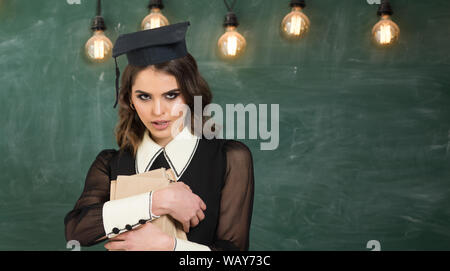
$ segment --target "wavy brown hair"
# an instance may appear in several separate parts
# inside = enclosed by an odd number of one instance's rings
[[[137,66],[127,65],[122,75],[118,102],[119,106],[119,120],[115,128],[115,134],[117,143],[121,151],[128,149],[135,155],[138,147],[142,140],[146,127],[140,119],[136,111],[131,108],[130,105],[132,90],[132,86],[138,73],[148,67],[146,66]],[[175,77],[182,96],[190,109],[191,113],[194,113],[194,96],[202,96],[202,112],[206,105],[210,104],[212,100],[212,94],[208,84],[203,77],[199,73],[197,64],[192,55],[188,54],[184,57],[158,64],[153,65],[158,71],[167,73]]]

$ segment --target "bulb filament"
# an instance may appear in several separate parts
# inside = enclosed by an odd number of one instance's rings
[[[296,15],[291,18],[291,23],[290,34],[299,35],[301,30],[303,21],[301,17]]]
[[[152,29],[157,28],[161,26],[161,22],[160,18],[151,18],[150,25],[151,26],[147,29]]]
[[[381,25],[380,30],[380,43],[382,44],[386,44],[390,43],[392,39],[392,35],[390,26],[388,25]]]
[[[94,58],[97,59],[103,59],[105,55],[104,48],[104,41],[102,40],[95,40],[94,43]]]
[[[228,55],[235,56],[237,51],[237,37],[235,36],[229,36],[227,40],[227,51]]]

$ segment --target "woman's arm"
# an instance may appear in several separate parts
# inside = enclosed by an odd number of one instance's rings
[[[76,203],[72,211],[67,214],[64,220],[65,226],[65,235],[67,240],[78,240],[82,246],[89,246],[98,243],[99,239],[105,236],[105,232],[103,226],[102,211],[104,203],[109,200],[110,180],[109,175],[108,163],[116,150],[104,150],[98,154],[95,160],[91,166],[87,174],[84,189],[80,197]]]
[[[249,234],[253,207],[254,191],[254,179],[253,162],[251,153],[247,146],[239,141],[230,140],[224,146],[226,155],[227,165],[224,186],[222,190],[220,213],[219,222],[216,234],[216,239],[211,249],[214,250],[249,250]]]
[[[182,222],[185,231],[188,232],[190,227],[195,227],[205,216],[203,212],[206,208],[205,203],[196,195],[195,195],[187,185],[181,182],[178,182],[163,189],[153,192],[152,203],[151,205],[152,213],[158,216],[166,215],[170,215],[175,219]],[[208,246],[203,245],[185,240],[176,239],[168,235],[156,226],[146,222],[143,226],[120,234],[110,240],[105,246],[108,250],[173,250],[177,251],[202,250],[211,250]],[[120,216],[128,216],[125,212]],[[124,208],[130,211],[134,208]]]
[[[152,219],[154,214],[151,211],[152,193],[145,193],[117,200],[110,201],[110,173],[109,162],[116,150],[103,150],[97,157],[91,166],[88,172],[85,183],[84,191],[75,205],[74,209],[66,215],[65,219],[66,231],[66,240],[78,240],[82,246],[89,246],[95,244],[105,239],[105,236],[112,237],[129,230],[129,227],[134,228]]]

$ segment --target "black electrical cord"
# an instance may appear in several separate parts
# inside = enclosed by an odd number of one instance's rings
[[[91,28],[93,31],[102,30],[102,31],[106,30],[106,26],[103,18],[101,15],[101,0],[97,0],[97,3],[96,16],[93,21],[91,27]]]
[[[382,0],[382,1],[377,12],[378,17],[379,16],[386,15],[391,15],[393,14],[393,10],[389,2],[389,0]]]
[[[227,8],[228,12],[232,12],[236,3],[236,0],[234,0],[231,6],[229,5],[227,0],[224,0],[224,2]]]
[[[96,16],[101,16],[101,0],[97,0],[97,9]]]
[[[223,25],[224,27],[231,26],[237,27],[239,25],[236,14],[235,14],[233,10],[235,5],[237,1],[235,0],[233,2],[231,6],[228,4],[227,0],[224,0],[224,2],[226,6],[228,11],[225,17],[225,19]]]
[[[163,9],[164,7],[162,0],[150,0],[150,2],[148,6],[149,9],[156,8]]]
[[[299,7],[304,8],[306,6],[305,1],[306,0],[291,0],[290,5],[290,7]]]

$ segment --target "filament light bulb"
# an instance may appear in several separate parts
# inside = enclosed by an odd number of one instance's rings
[[[379,45],[383,47],[385,47],[389,46],[393,44],[398,40],[400,32],[398,25],[391,20],[389,15],[382,15],[380,21],[376,24],[375,25],[372,30],[372,34],[375,42]]]
[[[141,24],[141,29],[144,30],[152,29],[160,27],[169,25],[169,21],[168,20],[162,13],[160,8],[155,7],[150,9],[150,14],[146,16],[143,20]]]
[[[218,43],[219,52],[222,57],[226,59],[233,59],[237,58],[242,55],[245,50],[246,46],[246,41],[244,37],[240,33],[236,31],[236,26],[226,26],[226,32],[219,38]]]
[[[110,58],[112,54],[112,50],[113,46],[111,41],[107,38],[102,30],[96,30],[93,35],[86,43],[85,48],[85,52],[87,56],[91,61],[96,62],[103,62]]]
[[[292,11],[283,18],[281,25],[281,29],[284,36],[288,39],[300,39],[305,36],[305,35],[309,30],[310,25],[310,21],[308,17],[302,12],[302,7],[298,6],[293,6]]]

